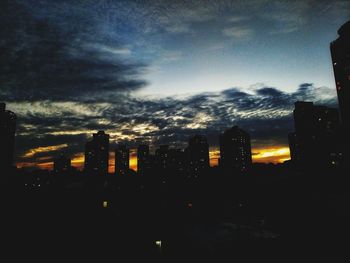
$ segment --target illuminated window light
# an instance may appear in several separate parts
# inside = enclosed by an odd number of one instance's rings
[[[108,201],[103,201],[103,208],[107,208],[108,206]]]
[[[162,245],[162,241],[160,240],[156,240],[158,241],[155,241],[156,247],[157,245],[160,249]]]

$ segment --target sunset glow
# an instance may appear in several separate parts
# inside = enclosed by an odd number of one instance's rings
[[[39,153],[51,152],[63,149],[64,148],[68,147],[68,144],[61,144],[59,145],[51,146],[39,147],[31,149],[23,155],[23,157],[28,158],[30,158],[34,156]]]
[[[289,148],[285,146],[278,147],[256,148],[252,148],[252,154],[253,162],[272,163],[282,163],[285,161],[290,159],[290,155]],[[36,167],[42,169],[53,169],[53,162],[47,162],[46,160],[51,158],[49,154],[48,156],[39,158],[36,159],[36,162],[29,162],[17,163],[17,167]],[[28,151],[27,155],[33,156],[37,153],[48,152],[46,153],[50,154],[60,149],[67,147],[67,144],[53,146],[36,148]],[[78,153],[73,156],[71,162],[73,167],[82,170],[84,166],[84,153]],[[220,157],[220,152],[218,148],[210,148],[209,154],[210,162],[211,167],[218,165],[218,161]],[[137,171],[137,149],[130,149],[130,169]],[[109,173],[114,173],[115,169],[114,165],[115,161],[115,156],[113,151],[110,151],[109,160]]]
[[[252,149],[252,154],[253,162],[272,163],[281,163],[285,161],[290,159],[290,154],[289,147],[283,146],[279,147],[263,148],[260,148]]]
[[[118,261],[163,262],[195,259],[200,262],[206,259],[227,259],[231,262],[345,262],[349,255],[346,244],[349,213],[349,152],[347,148],[350,130],[350,0],[148,0],[0,0],[0,163],[3,230],[3,251],[30,262],[58,257]]]

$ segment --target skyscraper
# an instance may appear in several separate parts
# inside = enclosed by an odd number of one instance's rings
[[[300,154],[299,150],[300,148],[298,143],[298,139],[296,133],[297,132],[292,132],[288,134],[288,138],[290,151],[291,161],[292,159],[293,163],[299,163],[300,161]]]
[[[186,157],[187,157],[184,150],[180,149],[171,149],[169,150],[170,158],[170,166],[173,171],[177,174],[177,176],[183,175],[183,174],[186,170]]]
[[[6,103],[0,103],[0,169],[6,169],[10,168],[13,164],[14,149],[15,137],[16,125],[16,121],[17,117],[13,112],[6,110]]]
[[[149,146],[144,144],[143,145],[139,145],[137,151],[137,168],[138,174],[143,175],[150,169],[150,159]]]
[[[330,48],[332,57],[333,67],[335,79],[341,117],[343,124],[348,133],[350,130],[350,20],[338,30],[339,37],[334,41],[330,44]]]
[[[340,124],[338,111],[335,109],[323,106],[316,106],[311,102],[303,102],[299,101],[295,103],[294,115],[295,131],[292,136],[290,135],[289,139],[292,161],[300,166],[304,168],[310,167],[313,168],[323,166],[334,165],[340,162],[342,157],[342,153],[340,149],[339,138],[339,130]]]
[[[116,148],[115,153],[115,174],[118,175],[123,175],[121,176],[127,175],[127,174],[129,170],[129,150],[126,145],[120,145]]]
[[[189,144],[186,150],[188,162],[188,171],[190,176],[196,178],[202,173],[209,168],[209,146],[207,140],[204,136],[198,135],[195,136],[189,139]]]
[[[238,127],[239,126],[235,126],[230,129],[226,130],[223,134],[220,135],[220,166],[226,173],[243,172],[250,168],[252,163],[251,145],[250,140],[250,135],[246,132]]]
[[[85,146],[85,171],[90,174],[106,175],[108,173],[109,153],[109,135],[103,131],[99,131],[98,133],[93,134],[93,138],[92,141],[87,142]]]
[[[157,150],[156,148],[155,156],[156,168],[159,170],[165,170],[170,168],[171,158],[170,159],[170,154],[169,145],[160,145],[160,146]]]
[[[66,157],[65,155],[60,155],[56,160],[55,158],[54,165],[54,172],[58,174],[65,173],[69,172],[71,169],[71,159]]]

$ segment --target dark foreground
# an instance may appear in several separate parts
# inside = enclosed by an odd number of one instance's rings
[[[204,178],[201,182],[149,184],[138,178],[118,179],[113,178],[101,179],[72,178],[59,181],[33,178],[12,179],[2,185],[1,200],[1,235],[2,257],[6,258],[10,257],[12,261],[25,260],[30,262],[60,260],[64,262],[90,260],[98,262],[125,262],[136,259],[148,262],[180,262],[208,260],[214,262],[228,261],[237,262],[349,262],[349,244],[350,194],[348,181],[341,175],[331,177],[327,176],[307,180],[303,177],[262,176],[231,180],[219,178]]]

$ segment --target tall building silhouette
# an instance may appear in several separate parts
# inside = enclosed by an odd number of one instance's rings
[[[245,131],[241,129],[237,126],[235,126],[230,129],[226,130],[223,134],[220,135],[220,166],[224,171],[226,173],[243,172],[250,168],[252,164],[251,144],[250,139],[250,135]]]
[[[90,174],[106,175],[108,173],[109,153],[109,135],[103,131],[99,131],[98,133],[93,134],[93,138],[92,141],[87,142],[85,146],[85,171]]]
[[[339,37],[334,41],[330,45],[331,54],[332,58],[337,93],[338,95],[339,107],[342,121],[345,128],[349,133],[350,129],[350,20],[338,30]]]
[[[180,149],[171,149],[169,150],[170,160],[170,165],[171,169],[177,173],[179,175],[180,175],[186,171],[186,161],[187,161],[186,157],[184,150]]]
[[[291,161],[292,159],[293,163],[299,163],[300,161],[300,151],[299,153],[300,148],[297,137],[296,132],[292,132],[288,134],[288,138],[290,151]]]
[[[190,176],[196,178],[202,173],[208,169],[209,167],[209,146],[206,137],[200,135],[196,135],[196,136],[190,138],[188,146],[186,150],[187,159],[188,163],[188,171]]]
[[[129,169],[129,150],[126,145],[118,145],[115,151],[115,174],[123,176],[128,174]]]
[[[169,145],[160,145],[160,146],[157,150],[156,148],[155,157],[155,162],[157,170],[165,170],[170,168],[171,164],[170,152]]]
[[[16,121],[17,117],[13,112],[6,110],[6,103],[0,103],[0,168],[5,169],[9,168],[13,165],[14,149],[15,137],[16,125]]]
[[[54,160],[54,172],[58,174],[62,173],[66,173],[70,171],[72,167],[71,166],[71,159],[66,157],[65,155],[60,155],[59,157]]]
[[[342,157],[342,153],[340,149],[340,142],[339,137],[340,123],[338,111],[335,109],[323,106],[316,106],[311,102],[303,102],[299,101],[295,103],[295,108],[293,112],[294,116],[295,131],[296,132],[289,136],[289,141],[292,161],[300,166],[304,168],[311,168],[331,165],[329,166],[340,164]]]
[[[143,175],[148,172],[151,168],[151,158],[148,145],[142,144],[144,145],[139,145],[137,151],[137,170],[138,174]]]

